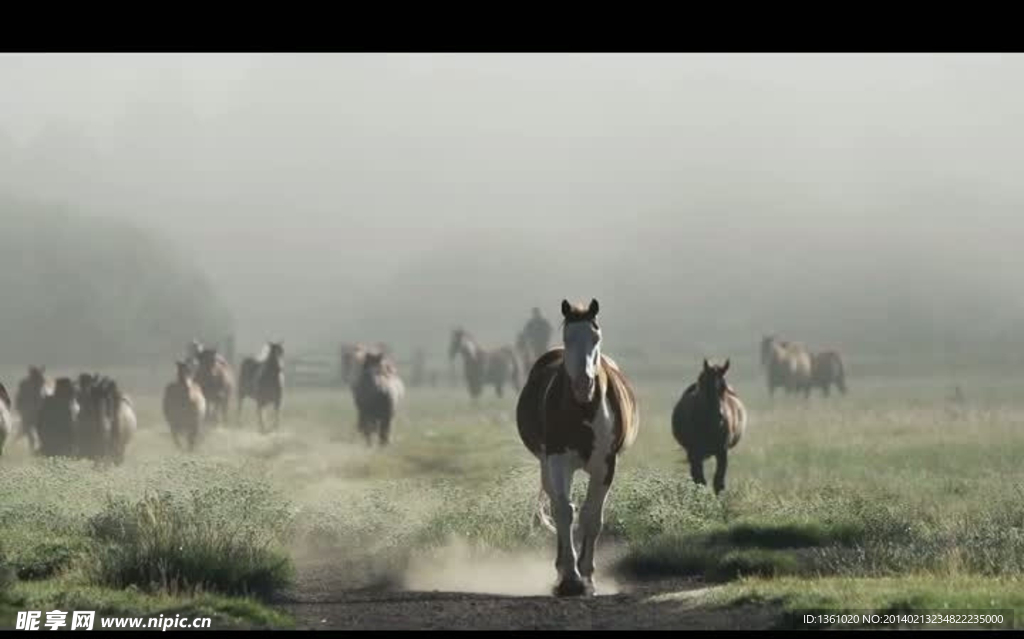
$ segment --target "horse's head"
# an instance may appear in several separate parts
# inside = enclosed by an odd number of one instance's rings
[[[42,383],[45,379],[45,366],[33,366],[28,367],[28,377],[32,382],[37,383]]]
[[[698,390],[702,394],[710,401],[717,402],[723,398],[728,388],[725,377],[730,365],[730,360],[726,359],[722,365],[711,365],[705,358],[702,371],[698,378]]]
[[[465,339],[467,335],[466,331],[460,327],[452,329],[449,351],[449,357],[451,361],[461,350]]]
[[[599,302],[594,298],[587,307],[573,305],[563,299],[561,307],[563,318],[564,367],[569,378],[573,395],[578,403],[589,403],[593,398],[597,384],[597,378],[601,353],[600,349],[602,334],[596,319],[599,309]]]
[[[202,347],[196,357],[201,368],[209,370],[213,368],[217,359],[217,350],[213,348]]]
[[[53,396],[58,399],[63,400],[69,400],[74,398],[75,392],[74,382],[69,377],[62,377],[55,380]]]
[[[268,342],[268,357],[275,360],[279,360],[283,358],[284,352],[283,341],[276,342]]]
[[[369,352],[364,356],[363,367],[363,374],[368,375],[374,375],[384,369],[384,364],[385,354],[378,352]]]
[[[190,365],[184,361],[179,360],[175,362],[177,371],[177,377],[180,383],[185,383],[193,378],[193,373]]]
[[[80,394],[87,392],[98,377],[96,374],[82,373],[77,377],[77,389]]]

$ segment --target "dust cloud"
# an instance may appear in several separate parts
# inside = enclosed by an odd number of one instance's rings
[[[423,592],[432,591],[470,593],[512,596],[550,596],[555,583],[552,573],[553,559],[540,552],[514,552],[485,547],[474,547],[464,540],[454,537],[444,546],[412,555],[401,584],[402,590]],[[598,596],[618,594],[622,587],[610,576],[598,570],[595,581]],[[606,561],[611,551],[601,547],[602,558]]]

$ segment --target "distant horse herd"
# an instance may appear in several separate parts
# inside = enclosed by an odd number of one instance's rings
[[[595,545],[603,527],[604,505],[614,478],[618,459],[636,440],[641,416],[633,386],[618,364],[603,351],[596,298],[586,306],[562,300],[562,345],[551,346],[552,327],[537,308],[513,344],[486,348],[462,327],[452,329],[448,352],[450,362],[461,356],[465,381],[471,400],[476,402],[488,386],[501,398],[507,386],[518,393],[516,420],[521,443],[540,462],[540,522],[557,536],[557,596],[593,594]],[[138,424],[132,402],[113,379],[93,373],[50,380],[42,366],[30,366],[13,399],[0,383],[0,455],[10,435],[27,438],[29,447],[37,455],[90,459],[99,464],[121,464]],[[232,397],[237,401],[236,416],[240,424],[245,399],[254,401],[260,433],[279,429],[285,388],[284,343],[268,341],[260,356],[243,358],[237,380],[230,362],[215,349],[194,340],[176,363],[175,379],[164,387],[162,410],[176,447],[191,452],[199,445],[204,424],[227,424]],[[729,452],[740,442],[749,419],[746,407],[725,378],[731,363],[713,364],[705,359],[696,380],[685,388],[671,413],[671,434],[687,455],[692,481],[705,486],[704,462],[715,457],[714,493],[724,491]],[[386,345],[343,345],[339,358],[341,379],[350,392],[357,412],[356,430],[369,446],[391,443],[393,420],[406,389]],[[847,392],[844,364],[837,351],[812,352],[805,345],[768,336],[761,338],[760,359],[770,397],[779,389],[808,398],[815,387],[828,397],[833,386],[843,394]],[[571,502],[573,476],[581,469],[589,476],[586,498],[579,512],[579,544],[574,540],[576,511]],[[264,418],[267,409],[274,411],[270,427]],[[551,505],[551,514],[544,513],[544,496]],[[20,429],[15,429],[14,413],[20,417]]]

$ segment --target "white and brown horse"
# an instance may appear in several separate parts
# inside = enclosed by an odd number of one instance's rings
[[[594,595],[595,545],[603,527],[604,507],[615,473],[617,458],[633,444],[639,429],[639,410],[633,388],[615,362],[601,352],[601,330],[597,322],[598,303],[595,298],[588,307],[575,306],[563,299],[563,346],[550,349],[533,364],[517,404],[517,424],[522,443],[540,462],[542,491],[550,498],[554,522],[541,511],[541,522],[558,536],[556,567],[560,579],[554,590],[556,596]],[[581,551],[577,557],[573,526],[575,511],[571,501],[573,477],[581,469],[589,475],[587,495],[580,512]]]

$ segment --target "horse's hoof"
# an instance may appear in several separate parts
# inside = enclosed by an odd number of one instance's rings
[[[588,586],[581,580],[573,578],[566,578],[557,585],[554,590],[555,597],[578,597],[588,595]],[[589,588],[591,595],[593,591],[592,586]]]

